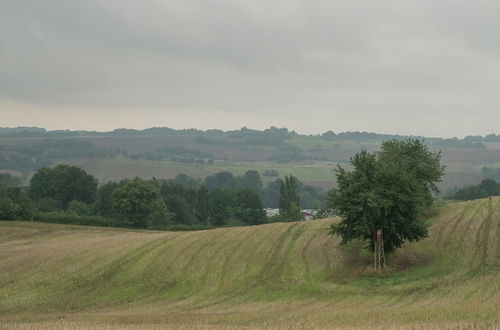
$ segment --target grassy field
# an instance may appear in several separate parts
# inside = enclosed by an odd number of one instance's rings
[[[257,170],[261,175],[265,170],[274,169],[278,171],[281,178],[287,175],[294,175],[307,184],[315,185],[329,190],[334,185],[336,178],[334,170],[335,166],[330,163],[323,162],[296,164],[279,164],[267,162],[222,163],[210,165],[206,164],[202,165],[179,163],[167,161],[134,160],[126,158],[120,158],[116,159],[106,159],[66,161],[64,162],[80,167],[98,178],[99,182],[106,182],[112,180],[118,181],[125,178],[132,178],[136,176],[144,178],[154,178],[173,179],[178,174],[183,173],[196,178],[204,178],[209,175],[220,172],[225,171],[238,175],[242,175],[249,170]],[[264,183],[277,179],[275,177],[268,177],[262,176]]]
[[[265,328],[298,328],[304,329],[357,327],[366,328],[435,328],[500,327],[500,197],[446,205],[428,217],[432,224],[429,238],[417,244],[407,245],[389,258],[389,269],[383,274],[374,274],[371,268],[371,254],[361,251],[359,244],[338,248],[338,240],[327,236],[327,229],[334,219],[188,232],[158,232],[18,222],[0,222],[0,327],[17,329],[38,328],[156,329],[164,326],[187,329]]]

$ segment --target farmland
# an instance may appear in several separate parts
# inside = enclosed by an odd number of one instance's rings
[[[206,164],[202,165],[188,164],[165,161],[133,160],[125,158],[120,158],[116,159],[78,160],[65,162],[84,169],[98,178],[100,182],[104,182],[112,180],[120,180],[124,178],[132,178],[137,176],[144,178],[168,178],[173,179],[178,174],[183,173],[196,178],[204,178],[209,175],[224,171],[230,172],[236,175],[242,175],[248,170],[256,170],[262,174],[266,170],[273,169],[278,171],[280,178],[290,174],[299,178],[306,183],[324,188],[331,188],[335,181],[334,168],[331,163],[320,162],[305,164],[278,164],[270,162],[263,162],[219,163],[211,165]],[[265,183],[277,178],[263,176],[262,178]]]
[[[262,174],[265,170],[272,169],[279,171],[279,177],[292,174],[307,184],[329,189],[335,185],[335,169],[337,165],[348,166],[350,157],[361,150],[376,151],[384,139],[402,137],[367,133],[341,133],[331,141],[319,135],[301,135],[277,128],[261,131],[244,130],[214,133],[199,131],[177,131],[159,128],[129,133],[118,133],[76,132],[66,131],[52,135],[48,132],[41,136],[17,135],[0,135],[0,172],[8,172],[20,176],[26,185],[36,169],[61,163],[68,163],[82,168],[98,178],[100,183],[134,177],[170,179],[181,173],[202,179],[217,172],[227,171],[239,176],[249,169],[257,170]],[[495,140],[482,143],[480,148],[473,147],[464,140],[454,140],[443,145],[444,140],[428,138],[429,146],[432,151],[442,151],[443,162],[446,166],[446,175],[440,186],[444,192],[469,184],[478,184],[484,176],[483,167],[498,168],[500,163],[500,142]],[[277,177],[263,177],[265,184]]]
[[[43,328],[85,327],[120,328],[156,328],[163,326],[182,328],[280,327],[301,328],[341,327],[418,328],[487,327],[500,326],[500,197],[467,202],[447,204],[426,215],[431,226],[429,237],[420,243],[406,245],[388,259],[389,268],[384,274],[375,274],[371,269],[372,255],[363,251],[357,243],[338,248],[338,240],[327,235],[328,227],[335,219],[229,228],[192,232],[156,232],[16,222],[0,222],[0,326],[23,329],[32,327]]]

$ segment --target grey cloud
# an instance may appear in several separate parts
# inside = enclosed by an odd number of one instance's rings
[[[458,113],[464,119],[467,112],[495,118],[500,99],[497,92],[500,86],[500,39],[495,35],[500,29],[500,2],[482,0],[476,1],[358,1],[282,0],[278,1],[232,0],[160,0],[138,1],[5,0],[0,3],[0,98],[46,107],[51,105],[68,109],[86,108],[112,112],[119,108],[164,109],[215,109],[236,115],[249,113],[257,118],[266,116],[296,123],[297,127],[324,127],[325,118],[335,124],[334,129],[404,130],[405,124],[394,127],[394,118],[417,121],[419,115],[443,113],[443,118]],[[468,127],[470,121],[465,120],[442,129],[442,135],[464,135],[481,126]],[[428,127],[422,122],[422,134],[439,132],[439,126]]]

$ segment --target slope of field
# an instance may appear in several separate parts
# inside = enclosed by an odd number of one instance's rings
[[[284,328],[360,327],[401,328],[492,327],[500,326],[500,197],[447,205],[428,218],[432,223],[429,238],[422,242],[406,246],[389,259],[390,268],[383,275],[371,272],[371,254],[361,251],[359,244],[338,248],[338,240],[327,236],[328,227],[335,219],[232,228],[193,232],[153,232],[17,222],[0,222],[0,327],[23,328],[157,328],[163,325],[188,329],[196,328],[267,327]]]

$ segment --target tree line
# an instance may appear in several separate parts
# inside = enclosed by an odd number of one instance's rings
[[[459,189],[453,193],[448,196],[449,199],[464,200],[472,200],[492,196],[496,196],[500,195],[500,183],[490,178],[482,179],[481,183],[474,185],[468,185]]]
[[[181,174],[172,180],[144,179],[139,178],[127,179],[117,182],[112,181],[99,185],[97,179],[78,167],[62,164],[52,168],[43,168],[37,171],[32,178],[28,187],[20,187],[20,180],[9,174],[0,174],[0,220],[29,220],[87,225],[112,226],[153,229],[175,229],[179,230],[198,229],[226,226],[256,225],[274,221],[293,221],[303,219],[300,209],[299,189],[305,187],[293,176],[285,177],[285,180],[278,179],[270,184],[271,190],[264,190],[259,172],[251,170],[247,171],[244,176],[235,176],[227,172],[217,173],[208,177],[203,181]],[[277,196],[273,196],[280,208],[280,215],[270,219],[266,215],[261,195],[270,195],[272,190]]]

